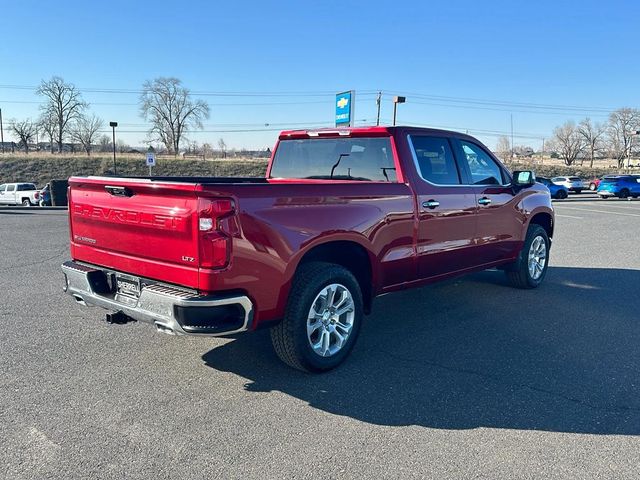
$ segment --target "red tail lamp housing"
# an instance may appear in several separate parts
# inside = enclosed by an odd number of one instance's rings
[[[216,199],[198,198],[198,227],[199,249],[199,264],[201,268],[221,269],[229,266],[231,255],[232,237],[236,235],[239,231],[235,217],[236,212],[235,205],[232,199]]]

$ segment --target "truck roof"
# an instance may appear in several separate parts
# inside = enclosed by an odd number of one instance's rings
[[[386,136],[404,132],[409,133],[426,133],[447,136],[453,135],[459,137],[474,138],[469,135],[454,131],[424,127],[408,126],[362,126],[358,127],[314,128],[305,129],[285,130],[280,133],[279,138],[281,140],[295,138],[306,138],[344,136],[357,137],[364,136]]]

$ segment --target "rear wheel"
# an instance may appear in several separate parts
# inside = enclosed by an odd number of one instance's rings
[[[628,189],[625,188],[621,190],[619,194],[619,198],[626,199],[628,196],[629,198],[630,193]]]
[[[582,191],[582,189],[577,189],[576,188],[575,193],[580,194]]]
[[[275,350],[280,359],[288,365],[303,371],[320,372],[335,368],[344,361],[355,344],[363,317],[363,303],[361,290],[357,280],[350,271],[339,265],[322,262],[312,262],[301,266],[295,276],[283,321],[271,329],[271,339]]]
[[[557,194],[556,193],[556,198],[560,199],[564,199],[567,198],[568,194],[566,190],[559,190]]]
[[[590,183],[589,188],[590,191],[595,191],[596,189],[597,188],[595,183]]]
[[[511,284],[515,287],[525,289],[529,289],[538,287],[546,275],[548,264],[550,244],[546,230],[538,224],[531,224],[528,229],[523,247],[516,261],[506,269],[507,276]]]
[[[22,206],[27,207],[31,206],[31,203],[29,199],[23,199],[22,202]]]

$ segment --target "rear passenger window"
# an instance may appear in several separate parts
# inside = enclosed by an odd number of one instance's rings
[[[441,185],[457,185],[461,183],[459,174],[449,142],[446,138],[426,136],[418,136],[410,135],[410,141],[416,158],[417,168],[421,177],[431,183]]]

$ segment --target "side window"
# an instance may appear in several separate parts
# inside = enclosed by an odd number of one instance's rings
[[[8,185],[6,191],[9,192],[14,192],[15,190],[15,185]]]
[[[410,141],[415,153],[418,172],[424,180],[437,185],[458,185],[461,183],[459,174],[448,139],[446,138],[426,136],[416,136],[410,135]]]
[[[6,189],[6,185],[0,185],[0,194],[4,193]]]
[[[471,183],[477,185],[504,185],[506,182],[502,169],[482,148],[475,144],[461,140],[460,143],[464,156],[463,158],[468,164],[471,176]]]

